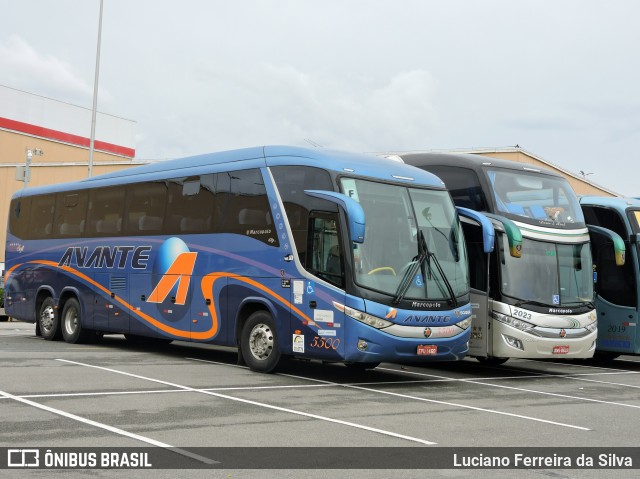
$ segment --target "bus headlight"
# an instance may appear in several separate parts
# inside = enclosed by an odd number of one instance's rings
[[[526,331],[530,329],[534,328],[534,325],[523,320],[514,318],[494,311],[492,314],[493,318],[503,323],[511,326],[522,331]]]
[[[382,329],[390,326],[395,323],[393,323],[384,319],[373,316],[333,301],[333,305],[339,310],[343,312],[348,316],[356,320],[373,327],[377,329]]]
[[[469,317],[455,324],[455,325],[464,330],[468,329],[471,325],[472,323],[472,319],[473,318]]]

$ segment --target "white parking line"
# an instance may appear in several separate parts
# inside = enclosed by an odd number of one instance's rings
[[[123,391],[96,391],[80,393],[64,393],[19,395],[15,397],[30,399],[49,398],[89,397],[98,396],[137,395],[152,394],[175,393],[185,393],[191,391],[184,389],[165,389],[161,390]],[[332,387],[332,385],[326,384],[309,384],[305,385],[291,385],[269,386],[246,386],[210,388],[202,388],[203,391],[243,391],[266,390],[291,389],[303,389]],[[430,381],[406,381],[410,383],[422,383]],[[0,401],[10,399],[5,397],[0,397]]]
[[[0,390],[0,395],[6,398],[61,416],[86,424],[99,428],[127,437],[155,446],[165,448],[174,448],[171,445],[143,436],[136,434],[102,423],[85,418],[57,409],[44,405]]]
[[[4,398],[13,400],[69,419],[92,426],[112,432],[116,434],[149,444],[158,447],[170,450],[176,453],[199,461],[208,464],[217,464],[218,462],[183,449],[175,447],[165,443],[112,426],[79,416],[26,399],[0,390],[0,395]]]
[[[450,380],[496,388],[508,389],[536,394],[558,397],[569,399],[624,407],[640,409],[640,405],[636,405],[614,402],[582,397],[549,392],[517,387],[495,384],[485,382],[483,381],[494,380],[494,378],[484,380],[476,379],[466,379],[450,378]],[[383,368],[386,370],[414,375],[441,378],[446,378],[446,377],[417,372]],[[582,379],[575,377],[576,375],[544,375],[533,376],[536,377],[559,377],[578,380]]]
[[[380,390],[353,384],[344,384],[300,376],[281,373],[276,373],[277,375],[310,381],[339,387],[356,389],[408,399],[472,410],[524,419],[559,426],[571,428],[586,431],[592,430],[585,427],[563,423],[511,413],[449,402],[430,399],[409,395]],[[228,364],[204,360],[197,360],[203,362],[219,365],[223,365],[228,366]],[[186,358],[184,359],[196,360],[195,358]],[[232,365],[235,367],[244,367],[242,366]]]
[[[208,395],[234,401],[297,415],[328,422],[334,423],[396,438],[428,445],[435,445],[437,443],[414,437],[350,422],[305,412],[240,398],[214,392],[203,389],[194,388],[174,383],[118,370],[64,359],[56,359],[59,361],[80,366],[93,368],[123,375],[170,386],[184,390]]]

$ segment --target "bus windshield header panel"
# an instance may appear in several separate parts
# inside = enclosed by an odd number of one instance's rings
[[[452,201],[447,191],[415,188],[360,179],[342,177],[340,183],[344,194],[359,202],[364,211],[366,219],[366,231],[364,244],[354,244],[355,281],[359,286],[390,296],[396,305],[403,299],[413,301],[440,301],[456,303],[456,298],[469,293],[466,252],[460,224]]]
[[[487,168],[486,173],[492,189],[497,212],[518,221],[535,225],[566,229],[573,229],[584,227],[585,221],[576,196],[568,182],[563,178],[532,172],[504,169]]]

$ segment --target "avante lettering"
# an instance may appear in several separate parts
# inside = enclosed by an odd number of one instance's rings
[[[59,262],[57,266],[70,266],[74,265],[81,269],[86,268],[115,268],[122,269],[126,268],[128,263],[134,269],[146,269],[149,258],[149,253],[153,248],[150,246],[117,246],[113,247],[107,246],[98,246],[89,253],[89,247],[68,247]]]
[[[431,323],[448,322],[452,319],[448,316],[442,315],[435,315],[431,316],[423,315],[409,315],[404,321],[404,323],[411,323],[409,322],[418,323]]]

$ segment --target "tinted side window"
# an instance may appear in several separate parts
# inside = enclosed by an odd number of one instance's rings
[[[307,269],[316,275],[339,287],[344,287],[343,253],[340,247],[340,243],[338,225],[339,222],[337,214],[317,214],[312,214],[309,224],[309,254]]]
[[[55,217],[55,228],[54,235],[58,237],[79,237],[83,236],[85,229],[85,223],[87,214],[88,194],[86,191],[77,191],[73,192],[64,192],[56,194]]]
[[[9,229],[11,233],[18,238],[25,239],[28,237],[29,229],[29,219],[30,213],[31,197],[27,197],[25,198],[18,198],[11,201],[9,217]]]
[[[107,236],[114,236],[122,233],[123,219],[125,200],[125,188],[121,186],[119,187],[112,187],[95,189],[90,191],[89,196],[88,215],[86,229],[86,236],[92,237]]]
[[[45,239],[53,237],[55,198],[55,194],[49,194],[32,197],[32,201],[29,222],[29,227],[28,238],[33,239]]]
[[[477,211],[488,211],[486,198],[483,192],[476,172],[470,169],[444,166],[429,166],[423,168],[442,178],[454,201],[457,206],[465,207]]]
[[[143,183],[129,185],[127,188],[127,205],[125,217],[125,233],[136,235],[154,235],[162,233],[164,219],[167,194],[167,185],[163,182],[145,182]]]
[[[183,178],[173,179],[168,182],[168,197],[167,212],[165,220],[165,234],[190,234],[212,232],[215,221],[215,188],[216,174],[205,175]]]
[[[484,253],[483,244],[482,228],[462,221],[462,226],[464,234],[465,242],[467,249],[467,256],[469,268],[469,277],[471,289],[472,288],[487,292],[487,281],[488,255]]]
[[[633,267],[633,263],[630,259],[631,255],[627,255],[627,260],[623,266],[616,266],[614,252],[611,243],[598,235],[591,235],[591,246],[598,277],[598,281],[596,286],[597,294],[610,303],[623,306],[634,307],[636,303],[635,273]],[[628,251],[631,246],[628,240],[629,236],[622,218],[618,212],[609,208],[590,206],[582,206],[587,224],[604,227],[616,232],[625,240],[625,245]]]
[[[319,168],[299,166],[272,166],[271,171],[283,202],[300,260],[303,265],[307,264],[306,259],[309,215],[310,211],[318,211],[337,212],[337,207],[333,204],[324,200],[306,195],[303,190],[310,189],[334,191],[333,183],[328,172]]]
[[[218,232],[239,234],[251,237],[272,246],[278,246],[279,244],[262,175],[259,169],[250,169],[221,173],[217,173],[216,184],[216,195],[214,209],[214,216],[217,220],[214,225],[214,230]]]
[[[626,230],[624,222],[619,213],[612,209],[601,207],[582,205],[582,209],[585,216],[585,220],[587,224],[604,227],[615,232],[624,239],[628,239],[629,234]]]

